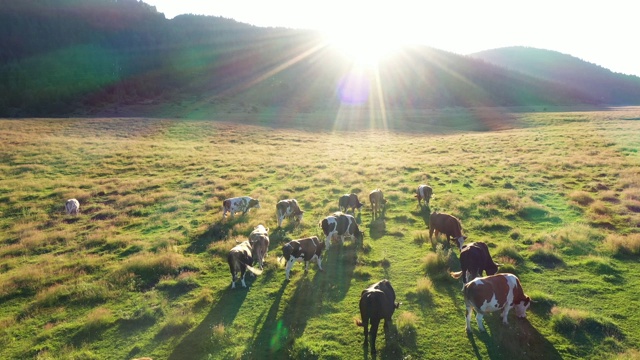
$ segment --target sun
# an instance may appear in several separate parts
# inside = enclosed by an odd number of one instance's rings
[[[334,24],[328,29],[324,31],[325,39],[329,46],[333,47],[353,62],[354,66],[361,67],[376,67],[381,60],[395,53],[401,48],[408,43],[408,39],[401,33],[402,26],[389,26],[389,21],[378,20],[378,17],[368,17],[351,18],[341,24]]]

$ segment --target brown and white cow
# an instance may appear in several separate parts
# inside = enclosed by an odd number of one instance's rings
[[[446,235],[448,241],[455,238],[458,248],[462,248],[462,246],[467,237],[463,235],[461,223],[459,219],[449,214],[433,212],[430,216],[429,225],[429,237],[433,246],[433,240],[432,238],[434,231],[437,238],[440,232],[441,233]]]
[[[332,238],[340,237],[341,243],[344,244],[344,238],[349,237],[356,240],[363,241],[364,233],[360,231],[359,227],[354,217],[351,215],[340,212],[337,212],[325,218],[318,224],[321,227],[326,238],[325,243],[326,249],[329,249],[331,240]]]
[[[433,193],[433,191],[431,187],[427,185],[422,184],[417,188],[416,193],[413,197],[417,197],[418,205],[421,206],[421,200],[425,200],[425,205],[428,206]]]
[[[482,321],[484,315],[502,309],[502,320],[503,324],[508,324],[507,317],[511,308],[515,308],[517,317],[522,318],[526,318],[526,311],[529,307],[531,303],[530,297],[526,296],[524,293],[519,280],[515,275],[506,273],[499,274],[476,278],[467,283],[463,288],[463,294],[467,312],[466,319],[466,328],[467,332],[471,332],[470,322],[474,309],[476,313],[476,318],[480,331],[486,331]]]
[[[282,200],[277,203],[276,208],[277,215],[278,227],[281,227],[284,218],[293,218],[299,224],[302,220],[304,211],[301,210],[296,199],[288,199],[286,200]]]
[[[254,208],[260,208],[259,200],[246,196],[244,197],[238,197],[226,199],[223,202],[223,218],[227,217],[226,216],[227,212],[231,212],[231,217],[234,217],[235,213],[242,212],[243,215],[246,214],[249,209]]]
[[[347,212],[348,208],[351,208],[351,211],[355,213],[355,209],[356,209],[360,210],[364,204],[359,202],[358,196],[354,193],[350,193],[352,194],[346,194],[342,195],[339,199],[339,210],[342,211]]]
[[[307,272],[310,261],[316,260],[320,271],[323,271],[321,264],[322,258],[322,254],[325,248],[325,244],[319,240],[317,236],[314,236],[306,238],[293,240],[283,245],[282,249],[283,257],[287,263],[285,272],[287,281],[290,277],[289,275],[292,267],[296,261],[305,263],[305,272]]]
[[[460,255],[461,271],[457,272],[450,272],[451,276],[458,280],[462,275],[463,284],[479,276],[482,276],[483,271],[485,271],[487,275],[493,275],[497,273],[499,264],[495,263],[492,259],[487,246],[484,242],[475,242],[464,245],[461,249]]]
[[[68,215],[78,215],[78,214],[80,210],[80,205],[78,200],[74,198],[70,199],[68,199],[65,204],[65,210]]]
[[[372,211],[374,219],[378,214],[378,213],[382,211],[382,208],[386,205],[387,201],[384,197],[383,192],[379,189],[377,189],[370,192],[369,197]]]
[[[372,285],[366,289],[362,291],[359,306],[361,316],[361,320],[356,320],[356,325],[364,327],[364,346],[368,345],[370,335],[371,339],[371,353],[375,355],[376,351],[375,346],[378,328],[381,319],[385,319],[384,328],[385,332],[388,331],[392,316],[394,312],[401,304],[395,301],[396,297],[395,292],[390,282],[386,279]],[[369,335],[369,321],[371,324],[371,330]]]
[[[246,288],[246,284],[244,278],[247,269],[256,275],[260,275],[262,271],[252,267],[253,262],[252,251],[252,246],[248,240],[237,245],[231,249],[227,257],[232,279],[231,289],[235,288],[236,277],[241,280],[242,286]]]
[[[263,269],[263,264],[264,260],[267,255],[268,249],[270,242],[268,234],[269,229],[260,224],[254,228],[254,230],[250,233],[249,240],[252,247],[252,255],[255,261],[257,261],[261,270]]]

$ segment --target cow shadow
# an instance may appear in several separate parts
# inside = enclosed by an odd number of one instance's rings
[[[207,346],[210,342],[211,336],[211,329],[215,326],[219,325],[230,326],[236,317],[248,293],[250,286],[249,281],[247,281],[248,288],[232,289],[229,287],[225,290],[220,298],[215,305],[199,325],[180,341],[168,358],[170,360],[186,360],[198,358],[206,358],[208,351]]]
[[[287,357],[287,349],[291,346],[290,331],[290,323],[285,323],[284,319],[278,319],[277,317],[283,295],[289,283],[288,281],[284,281],[277,292],[273,296],[273,302],[269,310],[260,314],[257,318],[253,328],[253,333],[256,334],[248,348],[244,353],[253,354],[258,354],[262,353],[262,358],[270,359]],[[268,353],[264,353],[264,349],[268,349]],[[259,330],[260,324],[263,325]]]
[[[484,317],[485,325],[490,333],[478,331],[474,315],[472,322],[472,333],[467,333],[469,339],[477,359],[482,359],[473,335],[477,334],[478,339],[485,344],[490,359],[494,359],[553,360],[559,360],[563,358],[558,351],[549,340],[548,340],[526,319],[515,318],[510,312],[510,320],[508,325],[502,324],[500,313],[496,312]]]
[[[192,238],[189,246],[187,247],[186,252],[195,254],[204,252],[211,243],[225,239],[236,224],[244,221],[240,215],[226,221],[221,221],[213,224],[204,232]]]

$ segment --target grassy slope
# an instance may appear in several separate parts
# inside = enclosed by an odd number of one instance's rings
[[[568,113],[519,113],[510,116],[520,128],[497,132],[469,133],[438,127],[438,133],[401,131],[314,132],[194,120],[120,119],[0,120],[0,140],[4,145],[0,167],[0,258],[0,358],[130,358],[149,355],[155,359],[244,358],[367,358],[362,346],[362,329],[354,325],[360,291],[381,278],[391,279],[402,305],[393,318],[411,318],[395,338],[386,340],[381,329],[377,344],[381,358],[597,358],[640,347],[639,316],[636,311],[640,274],[636,255],[620,255],[606,246],[612,237],[638,241],[640,186],[638,121],[640,110],[631,108],[604,112]],[[518,321],[511,313],[509,327],[502,327],[497,315],[485,318],[490,334],[465,334],[461,285],[442,273],[425,272],[426,255],[435,251],[425,238],[427,210],[418,208],[412,193],[419,183],[429,183],[436,193],[430,208],[460,216],[469,239],[489,242],[494,256],[508,246],[522,257],[515,261],[501,255],[500,261],[513,263],[526,291],[543,303],[529,313],[528,321]],[[283,242],[308,235],[319,235],[318,220],[337,209],[338,195],[354,191],[364,198],[374,188],[381,188],[389,201],[382,232],[366,207],[358,216],[367,234],[364,245],[332,246],[326,257],[322,274],[313,263],[307,275],[297,263],[290,283],[284,283],[284,269],[274,261]],[[271,228],[271,248],[265,273],[249,283],[249,288],[230,291],[226,252],[260,222]],[[611,322],[609,336],[581,324],[572,331],[557,330],[551,306],[585,311],[597,326]],[[261,200],[262,208],[234,220],[221,221],[221,199],[248,194]],[[295,196],[306,212],[302,226],[296,229],[286,221],[284,229],[276,229],[275,202]],[[76,218],[62,214],[64,200],[71,197],[80,199],[82,214]],[[454,270],[458,265],[455,250],[449,262]],[[432,279],[431,285],[417,285],[425,277]]]

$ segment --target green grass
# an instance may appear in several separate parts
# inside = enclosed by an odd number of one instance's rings
[[[335,129],[322,125],[323,115],[305,114],[289,128],[268,126],[268,117],[249,119],[236,114],[215,120],[127,119],[38,119],[0,120],[0,359],[129,359],[147,356],[156,359],[366,359],[361,329],[354,325],[361,290],[383,278],[390,279],[401,303],[387,339],[381,328],[377,344],[380,359],[567,358],[636,358],[640,342],[640,317],[636,308],[640,285],[640,156],[639,122],[623,120],[639,116],[637,107],[605,111],[561,113],[510,113],[510,130],[473,132],[469,126],[428,128],[438,111],[411,114],[428,121],[395,124],[390,131],[348,125],[345,118],[335,119]],[[469,241],[485,241],[502,270],[516,273],[534,302],[525,322],[509,316],[509,326],[503,326],[498,315],[485,316],[488,333],[465,334],[461,283],[448,274],[459,269],[458,251],[442,237],[428,241],[428,213],[435,210],[459,216]],[[299,263],[293,266],[290,282],[285,282],[284,267],[276,262],[282,244],[292,239],[321,234],[317,222],[338,208],[338,196],[354,191],[368,204],[355,215],[365,233],[364,244],[334,244],[326,254],[321,273],[313,262],[307,274]],[[248,288],[231,290],[226,253],[261,223],[270,228],[271,244],[263,275],[247,278]],[[247,195],[260,199],[263,208],[223,221],[220,202],[228,197]],[[296,198],[306,214],[299,227],[286,220],[280,230],[276,227],[275,203],[283,198]],[[388,200],[383,219],[372,221],[367,194],[380,187]],[[419,208],[413,194],[421,182],[435,189],[430,208]],[[81,202],[80,216],[65,215],[64,200],[74,197]],[[456,118],[456,110],[448,109],[446,118]],[[391,113],[386,121],[392,122],[400,115]],[[470,116],[463,111],[455,124]]]

